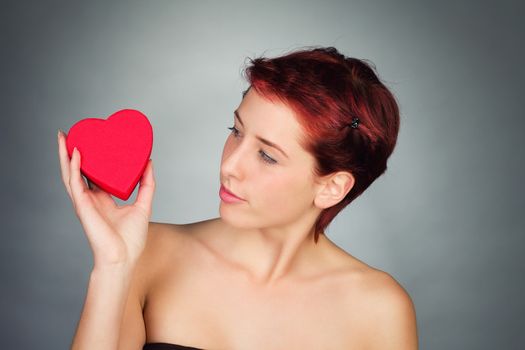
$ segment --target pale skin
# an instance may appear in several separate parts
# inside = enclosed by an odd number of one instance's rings
[[[312,227],[318,213],[342,200],[355,183],[350,172],[337,172],[318,179],[311,173],[315,159],[300,146],[301,128],[290,108],[276,101],[269,101],[250,89],[237,109],[233,130],[226,140],[220,166],[220,183],[245,200],[236,204],[220,200],[219,218],[182,225],[149,222],[155,185],[152,164],[148,165],[141,181],[136,202],[122,207],[117,206],[111,196],[94,186],[91,191],[80,175],[80,156],[75,153],[70,161],[65,148],[65,135],[59,135],[59,156],[64,184],[90,243],[94,256],[94,266],[83,311],[72,345],[73,349],[142,349],[144,342],[166,342],[207,349],[404,349],[418,349],[415,309],[409,295],[391,276],[354,258],[322,234],[315,245]],[[259,140],[256,136],[269,140],[283,150],[285,154]]]

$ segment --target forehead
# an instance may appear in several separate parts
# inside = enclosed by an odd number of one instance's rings
[[[297,120],[294,111],[289,107],[276,98],[273,102],[263,97],[252,88],[250,89],[243,99],[237,110],[246,128],[247,132],[264,138],[281,146],[289,156],[303,152],[305,152],[300,145],[301,138],[304,137],[303,129]]]

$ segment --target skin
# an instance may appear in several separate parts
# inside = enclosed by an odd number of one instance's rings
[[[220,183],[245,200],[239,203],[220,202],[219,218],[183,225],[150,222],[145,234],[138,234],[145,246],[136,261],[120,332],[119,349],[141,348],[143,342],[165,342],[211,349],[418,349],[415,310],[409,295],[391,276],[354,258],[323,235],[314,244],[312,227],[320,211],[341,201],[355,183],[351,173],[339,172],[320,178],[312,174],[314,159],[299,144],[302,130],[291,109],[281,103],[269,101],[250,89],[236,110],[240,118],[233,118],[235,128],[225,141],[220,170]],[[152,169],[145,176],[142,206],[150,208],[154,184]],[[270,140],[284,150],[287,156],[258,140],[256,136]],[[122,248],[127,244],[115,244],[124,252],[117,256],[137,256],[133,249]],[[121,260],[111,256],[111,249],[105,249],[103,256],[110,261]],[[105,209],[115,209],[108,203],[100,209],[100,217]],[[122,264],[128,265],[129,259],[123,257]]]

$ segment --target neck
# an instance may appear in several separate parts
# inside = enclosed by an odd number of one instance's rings
[[[314,243],[314,233],[313,226],[317,215],[280,227],[249,229],[242,229],[229,226],[227,231],[230,232],[227,250],[227,256],[234,266],[247,274],[249,279],[256,284],[270,286],[288,276],[304,273],[320,262],[315,258],[320,256],[321,251],[325,246],[327,240],[324,235],[320,235],[318,242]]]

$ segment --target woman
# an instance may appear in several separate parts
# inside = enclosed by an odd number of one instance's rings
[[[155,185],[151,160],[145,170],[135,203],[119,208],[110,196],[95,186],[84,182],[80,174],[81,155],[76,150],[70,160],[67,154],[64,133],[58,133],[59,155],[63,180],[93,251],[94,261],[85,303],[72,345],[73,349],[299,349],[417,349],[416,313],[409,296],[391,276],[356,259],[330,241],[323,232],[333,218],[385,171],[387,159],[395,146],[399,125],[398,107],[393,96],[367,64],[360,60],[346,57],[332,47],[300,50],[273,59],[263,58],[253,59],[245,74],[250,86],[232,117],[234,124],[224,146],[220,170],[220,217],[196,223],[181,225],[149,222]]]

